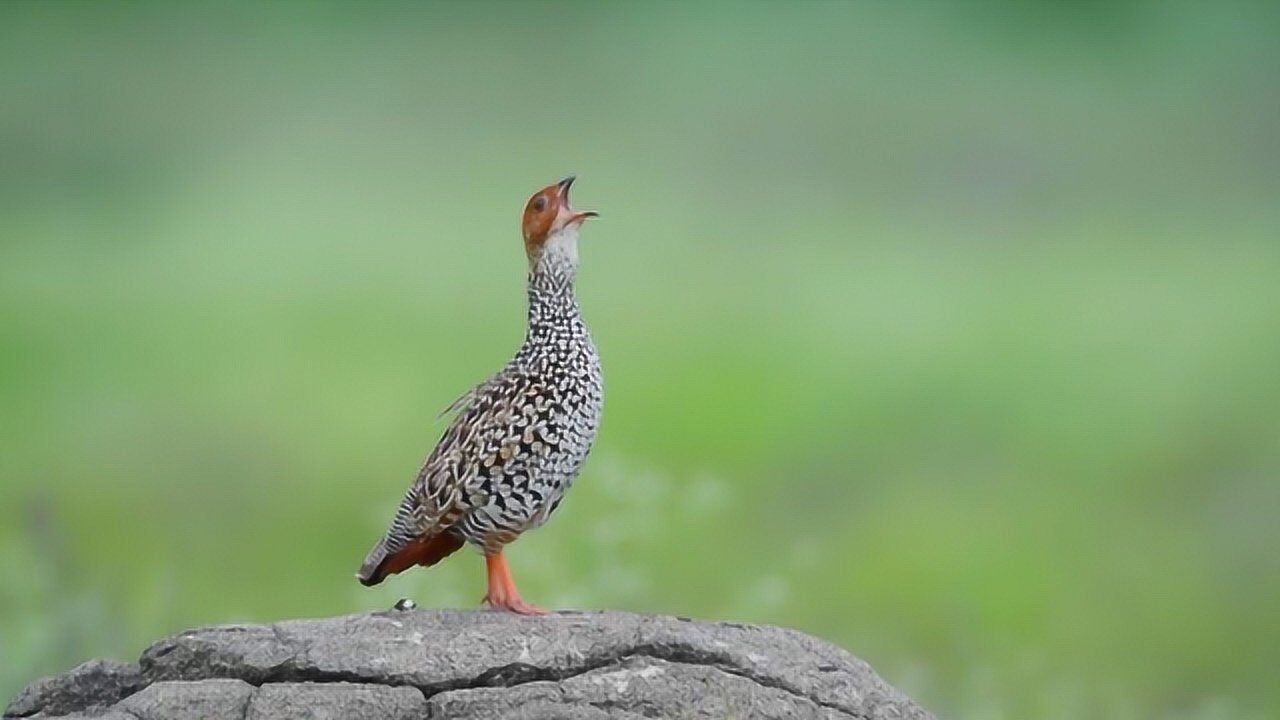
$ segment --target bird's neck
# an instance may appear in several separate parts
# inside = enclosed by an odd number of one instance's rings
[[[527,284],[528,298],[528,321],[529,337],[564,326],[566,321],[579,321],[579,309],[574,290],[576,268],[554,263],[540,263],[530,271]]]
[[[574,291],[574,285],[578,269],[577,236],[576,227],[570,226],[548,237],[535,256],[530,256],[530,272],[528,278],[529,316],[529,338],[534,339],[541,334],[558,332],[564,329],[576,329],[580,322],[579,310]]]

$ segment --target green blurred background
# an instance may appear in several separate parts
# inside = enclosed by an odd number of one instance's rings
[[[412,596],[423,606],[477,606],[483,566],[473,554],[363,590],[351,576],[441,429],[436,412],[508,359],[522,338],[524,265],[517,214],[533,189],[574,171],[577,203],[603,212],[584,232],[579,293],[605,362],[608,409],[595,454],[555,520],[512,547],[512,564],[527,598],[550,606],[619,608],[790,625],[841,643],[945,718],[1264,718],[1280,714],[1280,83],[1280,11],[1268,4],[1124,2],[1091,4],[220,5],[4,3],[0,19],[0,701],[31,679],[99,654],[133,657],[153,638],[195,624],[353,612]]]

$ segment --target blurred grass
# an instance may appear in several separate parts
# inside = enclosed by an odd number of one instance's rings
[[[132,657],[152,638],[193,624],[349,612],[412,595],[422,604],[474,605],[482,593],[479,563],[468,557],[364,591],[350,577],[437,433],[436,411],[510,356],[524,322],[517,211],[531,189],[569,171],[580,173],[577,201],[605,215],[584,233],[581,297],[606,363],[609,406],[596,454],[555,521],[512,548],[524,593],[547,605],[612,607],[789,624],[842,643],[943,716],[969,718],[1263,718],[1280,712],[1273,671],[1280,658],[1280,477],[1280,162],[1277,12],[1267,5],[1134,3],[1086,5],[322,5],[4,4],[0,10],[0,561],[0,695],[96,653]]]

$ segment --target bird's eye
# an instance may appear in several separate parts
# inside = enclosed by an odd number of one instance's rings
[[[533,206],[534,210],[540,212],[545,209],[547,202],[545,196],[539,195],[533,202]]]

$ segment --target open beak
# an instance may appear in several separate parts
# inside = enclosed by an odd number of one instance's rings
[[[598,217],[599,213],[592,211],[577,211],[572,208],[569,199],[569,192],[570,188],[576,179],[576,176],[571,175],[563,179],[557,183],[560,197],[562,210],[568,214],[568,219],[566,225],[581,221],[591,217]]]

